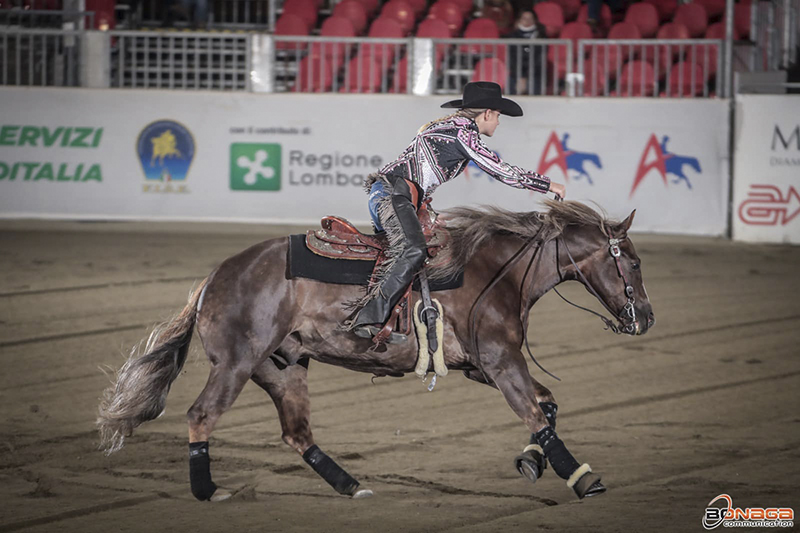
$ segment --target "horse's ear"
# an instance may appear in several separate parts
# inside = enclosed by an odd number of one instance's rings
[[[626,235],[631,226],[635,216],[636,210],[634,209],[628,217],[617,226],[616,231],[618,235]]]

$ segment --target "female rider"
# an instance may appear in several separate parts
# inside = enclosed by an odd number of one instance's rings
[[[427,257],[426,243],[417,215],[418,205],[414,205],[413,196],[421,200],[430,196],[439,185],[458,176],[471,161],[494,178],[512,187],[545,193],[552,192],[563,198],[565,194],[565,186],[551,181],[549,177],[505,163],[482,142],[481,135],[492,136],[499,124],[499,115],[522,116],[522,109],[513,101],[502,97],[500,85],[489,82],[472,82],[465,85],[463,98],[445,103],[440,107],[460,109],[456,113],[434,121],[422,127],[413,141],[398,159],[386,165],[377,173],[369,176],[366,185],[369,191],[369,207],[373,222],[378,231],[386,230],[390,245],[391,266],[370,290],[365,304],[348,325],[359,336],[371,338],[380,330],[416,273],[422,266]],[[412,196],[412,187],[418,194]]]

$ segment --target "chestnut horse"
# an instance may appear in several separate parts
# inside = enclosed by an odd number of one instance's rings
[[[195,324],[211,365],[208,382],[188,412],[191,490],[199,500],[223,500],[231,494],[216,487],[211,478],[208,440],[220,416],[231,407],[248,379],[266,391],[277,407],[284,441],[339,493],[357,498],[371,494],[315,445],[311,430],[307,374],[309,359],[372,374],[399,376],[414,371],[419,349],[413,340],[374,349],[372,341],[360,338],[340,327],[349,314],[341,303],[354,300],[363,288],[287,277],[288,238],[264,241],[222,262],[193,292],[180,315],[154,329],[143,349],[135,350],[104,395],[98,420],[102,444],[108,454],[119,450],[137,426],[162,414],[169,388],[183,367]],[[451,241],[427,269],[432,279],[464,271],[464,287],[436,293],[444,309],[443,349],[447,368],[462,370],[469,379],[497,388],[531,433],[531,443],[515,461],[519,472],[535,482],[548,462],[581,499],[606,490],[587,464],[578,463],[555,432],[556,404],[550,391],[531,376],[523,352],[530,309],[544,294],[564,280],[578,280],[597,297],[616,322],[603,318],[616,333],[643,334],[656,322],[642,280],[640,261],[627,234],[635,213],[621,222],[610,221],[581,203],[547,201],[547,212],[515,213],[495,208],[460,208],[444,213]]]

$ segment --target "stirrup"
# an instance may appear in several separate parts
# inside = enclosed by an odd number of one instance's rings
[[[353,331],[357,336],[368,339],[373,339],[382,329],[373,325],[361,325],[354,328]],[[385,343],[388,344],[398,344],[405,343],[408,339],[407,335],[395,332],[391,332]]]

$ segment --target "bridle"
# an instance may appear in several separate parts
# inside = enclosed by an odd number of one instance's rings
[[[598,293],[591,284],[578,266],[573,257],[563,236],[556,239],[556,267],[560,282],[564,280],[560,269],[558,248],[560,239],[563,244],[571,263],[584,284],[590,291],[603,305],[606,309],[618,322],[619,326],[611,320],[596,312],[573,303],[566,298],[554,287],[555,292],[566,302],[571,305],[597,316],[605,323],[606,328],[617,334],[627,333],[633,335],[636,331],[636,319],[634,289],[625,274],[621,264],[621,255],[620,244],[628,237],[617,238],[609,236],[608,242],[609,252],[614,260],[619,277],[624,281],[624,291],[627,301],[622,310],[619,314],[612,309]],[[626,325],[624,318],[630,319]]]

